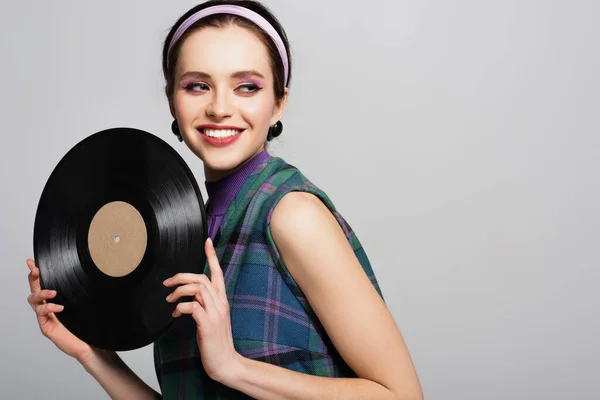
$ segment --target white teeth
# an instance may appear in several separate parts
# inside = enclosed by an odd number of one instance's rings
[[[203,129],[203,133],[208,136],[211,137],[220,138],[229,137],[237,134],[241,131],[236,130],[226,129],[220,129],[216,130],[212,129]]]

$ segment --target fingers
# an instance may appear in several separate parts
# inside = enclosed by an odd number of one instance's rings
[[[29,267],[30,271],[28,278],[31,293],[36,292],[40,290],[39,270],[32,259],[28,259],[27,262],[27,266]]]
[[[184,303],[179,303],[173,313],[173,317],[178,317],[184,314],[190,314],[198,325],[199,326],[205,327],[210,321],[207,313],[201,305],[197,302],[188,302]]]
[[[216,296],[220,301],[226,305],[228,304],[223,272],[220,266],[218,259],[212,240],[208,238],[205,243],[205,251],[210,271],[211,278],[210,281],[205,274],[179,273],[168,279],[163,282],[166,287],[190,283],[205,283],[211,292],[211,294],[216,294]]]
[[[27,301],[39,317],[47,317],[49,314],[61,312],[65,307],[62,305],[51,303],[47,303],[46,301],[55,297],[57,292],[54,290],[41,289],[40,284],[39,275],[40,271],[35,264],[34,260],[28,259],[26,263],[30,271],[28,275],[28,279],[30,286],[31,292],[27,299]]]
[[[191,284],[202,284],[209,287],[210,292],[218,298],[221,299],[221,298],[217,293],[213,283],[211,282],[205,274],[179,273],[168,279],[163,282],[164,286],[170,287],[178,285]],[[227,304],[227,300],[225,295],[224,300],[224,304]]]
[[[173,303],[177,301],[183,297],[193,297],[197,299],[203,306],[203,302],[199,294],[200,293],[199,286],[202,284],[196,283],[191,284],[180,286],[173,291],[173,292],[166,297],[166,301]]]
[[[41,290],[36,292],[32,293],[28,296],[27,300],[30,305],[35,308],[38,305],[42,303],[46,300],[53,298],[56,294],[56,291],[52,290]]]
[[[28,302],[39,317],[47,317],[49,314],[61,312],[64,308],[64,306],[59,304],[51,303],[47,303],[46,301],[56,296],[56,291],[52,290],[40,290],[30,294],[27,299]]]
[[[32,273],[35,270],[37,270],[37,268],[34,261],[35,260],[29,259],[26,260],[27,265]]]
[[[210,282],[206,283],[194,283],[180,286],[165,299],[169,302],[175,302],[181,298],[187,296],[194,297],[206,310],[210,315],[214,312],[225,313],[228,311],[228,307],[220,300],[213,286]]]
[[[35,307],[35,311],[38,316],[47,316],[52,313],[57,313],[63,310],[64,306],[52,303],[43,303],[45,304],[40,304]]]
[[[206,254],[211,276],[211,281],[220,299],[227,305],[227,300],[226,291],[223,273],[222,269],[219,264],[218,259],[212,240],[208,238],[205,243],[205,254]]]
[[[202,285],[202,283],[199,287],[201,297],[203,301],[204,307],[209,315],[217,313],[220,313],[224,311],[224,305],[218,298],[215,290],[212,285]]]
[[[210,282],[207,276],[203,274],[183,273],[179,273],[164,281],[163,284],[168,287],[177,285],[193,283],[203,283],[208,284]]]

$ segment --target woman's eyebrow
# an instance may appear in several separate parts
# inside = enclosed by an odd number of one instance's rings
[[[258,77],[264,79],[265,79],[265,77],[257,71],[253,70],[245,70],[243,71],[239,71],[232,74],[231,73],[231,77],[236,78],[241,78]]]
[[[181,75],[181,79],[190,78],[206,79],[210,79],[210,75],[206,73],[198,71],[188,71]]]
[[[243,71],[238,71],[231,74],[231,78],[242,78],[257,77],[265,79],[264,75],[255,70],[241,70]],[[198,71],[188,71],[181,75],[181,79],[192,78],[203,79],[207,80],[212,78],[210,75],[204,72]]]

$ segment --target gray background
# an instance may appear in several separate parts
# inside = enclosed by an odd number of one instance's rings
[[[363,241],[394,316],[404,334],[428,399],[599,399],[598,295],[599,261],[598,253],[600,184],[599,171],[599,3],[595,1],[373,1],[367,2],[267,0],[288,31],[295,59],[291,98],[284,117],[285,131],[271,151],[295,165],[328,193]],[[2,1],[0,8],[1,143],[0,147],[2,287],[0,345],[0,398],[99,399],[107,397],[90,375],[42,336],[26,299],[28,294],[26,258],[32,256],[33,221],[39,197],[52,168],[71,147],[88,135],[109,127],[130,126],[150,131],[171,143],[189,163],[204,191],[201,162],[172,135],[160,68],[160,46],[172,22],[196,2],[188,1],[29,1]],[[145,381],[157,388],[150,347],[120,354]]]

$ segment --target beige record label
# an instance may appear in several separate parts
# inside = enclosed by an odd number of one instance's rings
[[[112,277],[122,277],[129,274],[138,267],[145,253],[147,244],[147,232],[145,222],[137,209],[128,203],[121,201],[115,201],[106,204],[98,210],[91,222],[88,233],[88,245],[91,257],[96,266],[104,273]]]

